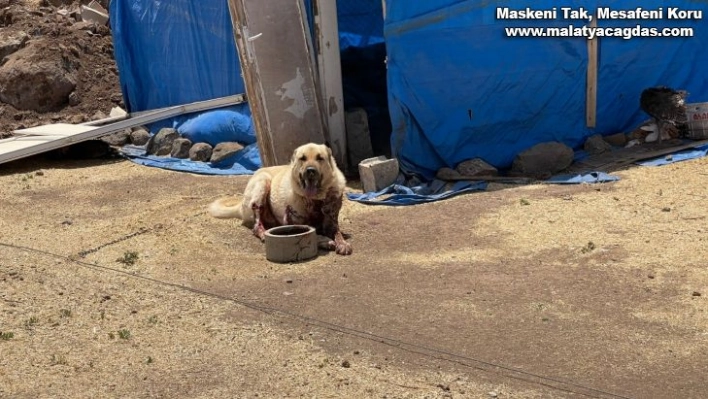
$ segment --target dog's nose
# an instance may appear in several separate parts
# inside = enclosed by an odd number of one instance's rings
[[[305,170],[305,177],[309,179],[316,178],[318,173],[317,169],[314,167],[307,167]]]

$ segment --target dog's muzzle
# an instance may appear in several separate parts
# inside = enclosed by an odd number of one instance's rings
[[[304,178],[307,180],[317,180],[319,173],[317,169],[313,167],[308,167],[305,169]]]
[[[308,196],[313,196],[317,195],[320,186],[321,180],[321,176],[317,168],[313,167],[307,167],[300,177],[302,186]]]

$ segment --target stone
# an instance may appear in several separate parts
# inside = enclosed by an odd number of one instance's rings
[[[585,142],[583,147],[585,151],[592,155],[596,154],[600,154],[612,150],[612,146],[604,140],[602,136],[598,134],[588,137]]]
[[[70,93],[68,98],[68,102],[70,106],[75,106],[80,104],[81,103],[81,99],[79,95],[76,91],[74,91]]]
[[[100,139],[110,145],[115,146],[123,146],[129,143],[130,139],[130,129],[124,129],[124,130],[117,132],[111,134],[106,136],[101,137]]]
[[[103,112],[99,110],[95,112],[91,119],[94,121],[95,121],[107,118],[107,115]]]
[[[211,158],[212,152],[212,146],[206,143],[196,143],[190,148],[189,155],[189,159],[193,161],[206,162]]]
[[[436,177],[441,180],[454,180],[459,179],[462,177],[460,173],[453,169],[446,167],[439,169],[436,174]]]
[[[138,146],[142,146],[148,143],[150,137],[150,133],[146,129],[142,128],[141,129],[135,130],[130,133],[130,140],[131,144]]]
[[[9,56],[7,62],[0,67],[0,101],[7,103],[19,110],[31,110],[43,113],[59,110],[68,103],[68,97],[75,89],[77,84],[78,64],[73,61],[69,55],[64,54],[61,49],[43,46],[35,41],[30,41],[25,47]]]
[[[628,140],[627,135],[624,133],[616,133],[616,134],[605,136],[604,139],[606,142],[613,146],[619,147],[623,147],[627,144]]]
[[[83,114],[78,114],[71,116],[70,121],[71,124],[80,124],[86,121],[86,116]]]
[[[559,142],[548,142],[538,144],[520,153],[513,162],[511,170],[513,174],[528,176],[543,177],[548,177],[565,169],[572,164],[574,157],[574,153],[571,148]]]
[[[150,155],[166,156],[171,154],[173,142],[180,136],[176,129],[170,128],[162,128],[159,132],[151,137],[147,144],[146,152]]]
[[[29,39],[29,35],[23,31],[19,31],[14,33],[8,34],[4,33],[0,39],[0,60],[1,60],[10,55],[23,48]]]
[[[172,150],[170,155],[175,158],[184,159],[189,158],[189,154],[192,144],[190,140],[185,138],[177,138],[173,143]]]
[[[242,145],[236,142],[223,142],[218,144],[214,147],[211,155],[210,162],[215,163],[220,162],[234,154],[244,148]]]
[[[455,170],[461,175],[466,177],[469,176],[475,177],[484,176],[498,176],[498,170],[494,167],[490,165],[483,160],[479,158],[469,160],[459,163]]]

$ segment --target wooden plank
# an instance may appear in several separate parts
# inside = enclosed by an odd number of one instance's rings
[[[598,38],[596,37],[593,39],[588,39],[587,43],[588,59],[587,73],[586,90],[586,124],[588,128],[595,128],[596,124],[597,99],[598,57]],[[590,24],[590,27],[596,27],[597,23],[594,17]]]
[[[313,0],[318,68],[322,94],[322,103],[325,109],[325,114],[329,136],[327,139],[339,166],[346,172],[348,168],[346,128],[341,67],[341,59],[339,43],[339,33],[337,17],[337,7],[336,0]]]
[[[0,163],[7,162],[45,152],[80,142],[104,136],[124,129],[151,123],[168,118],[188,113],[196,112],[238,104],[246,101],[243,94],[231,96],[189,104],[170,107],[146,113],[110,124],[98,127],[82,125],[74,125],[74,134],[67,134],[68,129],[65,124],[47,125],[13,131],[18,137],[0,140]],[[56,129],[53,134],[49,133],[52,129]],[[21,141],[25,144],[16,144]]]
[[[308,142],[325,143],[326,129],[323,109],[318,88],[312,41],[307,26],[303,0],[284,2],[280,0],[229,0],[229,8],[234,28],[234,33],[250,107],[256,129],[263,167],[289,163],[294,148]]]

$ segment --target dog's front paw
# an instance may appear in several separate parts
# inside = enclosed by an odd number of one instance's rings
[[[338,242],[340,243],[335,243],[335,252],[340,255],[348,255],[352,254],[353,250],[351,244],[347,242]]]
[[[324,239],[320,239],[318,243],[318,248],[327,251],[332,251],[336,250],[336,245],[334,241],[326,238]]]

